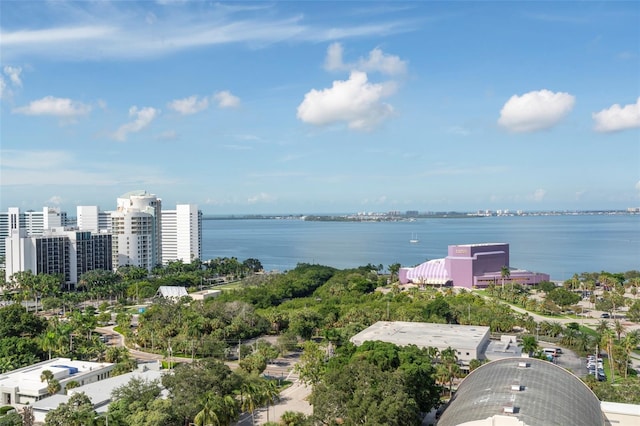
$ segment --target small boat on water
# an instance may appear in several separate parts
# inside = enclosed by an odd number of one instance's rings
[[[416,233],[413,233],[410,240],[408,241],[411,243],[417,243],[419,242],[418,237]]]

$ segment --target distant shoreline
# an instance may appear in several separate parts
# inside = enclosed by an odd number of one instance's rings
[[[262,214],[214,215],[203,214],[202,220],[294,220],[336,222],[390,222],[415,221],[416,219],[469,218],[499,217],[558,216],[599,215],[640,215],[640,210],[629,211],[625,210],[592,210],[588,211],[552,211],[520,212],[516,213],[506,212],[501,213],[493,212],[433,212],[412,214],[384,213],[309,214]]]

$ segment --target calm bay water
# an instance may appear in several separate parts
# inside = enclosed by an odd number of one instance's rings
[[[259,259],[266,270],[287,271],[302,262],[326,265],[342,269],[370,264],[387,266],[397,262],[404,266],[413,266],[430,259],[446,257],[448,245],[496,242],[510,243],[510,266],[551,274],[553,280],[565,280],[575,273],[604,271],[623,272],[634,269],[640,271],[640,215],[576,215],[572,216],[543,216],[421,219],[411,222],[310,222],[299,220],[254,219],[244,220],[203,220],[203,260],[219,257],[235,257],[241,261],[250,258]],[[417,235],[418,243],[409,243],[413,235]]]

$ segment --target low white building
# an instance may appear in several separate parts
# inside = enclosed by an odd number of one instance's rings
[[[188,297],[189,295],[185,287],[179,286],[160,286],[157,291],[156,297],[161,297],[166,299],[177,300],[181,299],[183,297]]]
[[[205,300],[210,298],[214,298],[219,296],[223,293],[222,292],[221,290],[217,290],[207,289],[208,290],[204,290],[196,292],[190,293],[189,296],[194,300]]]
[[[48,396],[47,382],[41,380],[42,373],[47,370],[51,372],[53,376],[60,384],[60,393],[64,393],[66,385],[72,381],[77,382],[80,386],[106,379],[110,376],[115,365],[111,363],[102,363],[73,360],[66,358],[56,358],[5,373],[0,375],[0,402],[4,405],[11,405],[18,408],[27,404],[31,404]]]
[[[76,393],[84,393],[91,401],[98,415],[102,415],[108,411],[109,404],[112,402],[111,394],[115,389],[128,384],[133,379],[137,379],[150,382],[156,380],[160,381],[164,373],[156,362],[142,365],[135,371],[106,379],[101,381],[88,384],[69,390],[67,395],[58,394],[36,402],[32,404],[34,416],[36,422],[44,422],[47,413],[57,408],[61,403],[68,403],[69,398]]]
[[[420,348],[434,347],[441,351],[450,347],[456,350],[458,360],[464,364],[468,364],[471,359],[485,359],[484,351],[490,340],[490,327],[466,325],[394,321],[396,322],[379,321],[351,338],[351,342],[358,346],[367,341],[381,341],[395,344],[401,346],[415,345]]]

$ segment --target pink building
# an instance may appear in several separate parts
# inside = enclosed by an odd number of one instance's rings
[[[450,285],[469,288],[476,287],[480,288],[485,287],[492,283],[503,284],[502,270],[505,265],[509,270],[509,277],[504,279],[504,284],[517,283],[525,285],[531,285],[550,280],[549,274],[537,273],[510,267],[509,262],[509,245],[505,243],[485,243],[481,244],[449,245],[448,250],[448,256],[443,259],[431,260],[412,268],[400,268],[399,277],[401,284],[412,283],[424,285]]]

